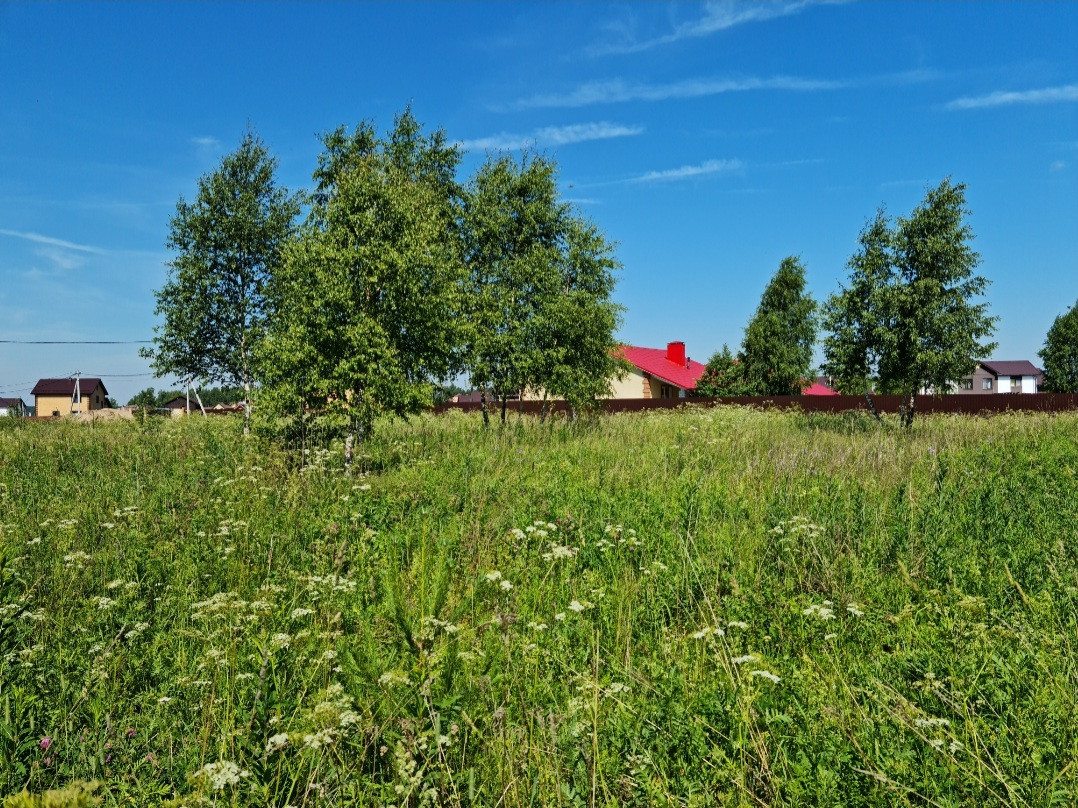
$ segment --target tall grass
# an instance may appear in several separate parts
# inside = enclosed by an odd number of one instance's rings
[[[521,419],[484,432],[478,418],[457,414],[381,424],[362,459],[363,473],[345,475],[336,449],[296,457],[243,437],[228,421],[0,425],[0,794],[44,791],[94,779],[109,805],[715,805],[1068,805],[1078,803],[1078,618],[1078,416],[927,417],[909,435],[857,418],[719,408],[616,416],[578,424]]]

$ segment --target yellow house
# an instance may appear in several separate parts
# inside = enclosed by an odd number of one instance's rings
[[[38,417],[47,416],[60,416],[108,408],[108,394],[101,379],[97,378],[65,379],[40,379],[30,393],[35,396],[35,413]]]

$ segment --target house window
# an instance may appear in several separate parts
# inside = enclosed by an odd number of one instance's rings
[[[982,390],[991,390],[993,386],[991,378],[986,378],[982,380]]]
[[[1021,386],[1022,378],[1019,376],[1012,376],[1011,379],[1011,393],[1021,393]]]
[[[665,383],[660,385],[660,398],[667,399],[672,398],[676,398],[677,396],[676,388],[673,386]]]
[[[960,388],[963,390],[973,390],[973,379],[971,378],[961,379]]]

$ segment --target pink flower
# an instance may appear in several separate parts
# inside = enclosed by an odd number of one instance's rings
[[[45,750],[49,749],[52,743],[52,739],[48,736],[45,736],[40,739],[39,745],[42,750]]]
[[[137,731],[133,728],[128,728],[126,731],[126,735],[129,739],[134,737]]]

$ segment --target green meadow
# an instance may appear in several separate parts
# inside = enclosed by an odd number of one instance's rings
[[[0,421],[0,805],[433,806],[1070,806],[1078,796],[1078,414],[924,418],[907,432],[867,418],[716,408],[618,415],[574,423],[526,418],[484,430],[479,417],[455,413],[379,423],[351,474],[345,474],[339,447],[292,452],[242,435],[241,423],[228,418],[86,424]]]

